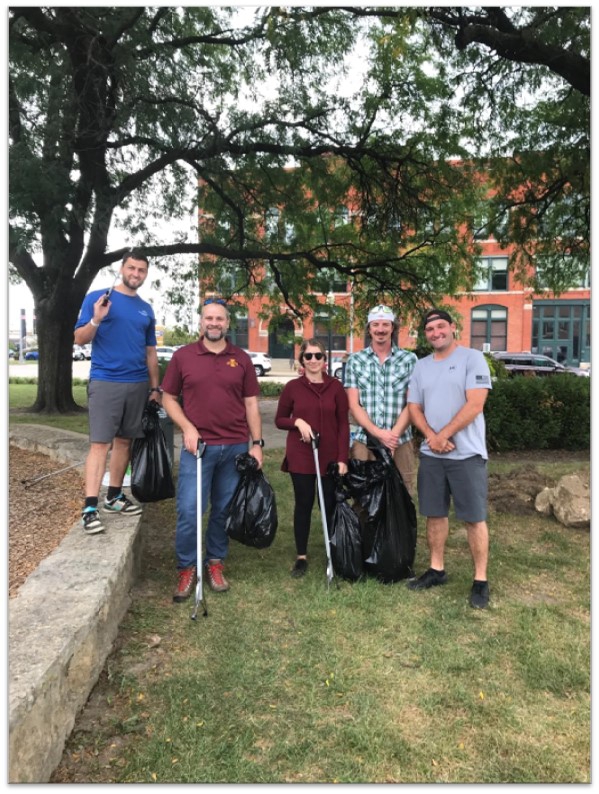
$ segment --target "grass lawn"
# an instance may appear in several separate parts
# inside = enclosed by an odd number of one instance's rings
[[[547,517],[491,516],[491,609],[479,613],[468,606],[471,566],[465,531],[453,520],[446,562],[449,584],[423,593],[408,591],[404,582],[384,586],[373,579],[326,588],[324,547],[319,515],[314,511],[307,577],[296,581],[288,575],[294,556],[291,525],[292,499],[288,476],[280,472],[280,450],[266,453],[265,471],[277,494],[279,528],[273,546],[260,552],[232,541],[226,570],[233,587],[227,594],[205,593],[209,616],[190,621],[193,604],[173,605],[175,508],[173,500],[145,507],[143,531],[147,541],[142,574],[115,650],[69,741],[53,782],[198,783],[375,783],[566,783],[590,781],[590,533],[566,529]],[[428,566],[422,525],[420,521],[416,572]]]
[[[477,612],[467,605],[472,571],[465,530],[452,518],[446,560],[449,583],[425,592],[408,592],[404,581],[386,586],[374,580],[325,584],[326,561],[319,514],[314,510],[307,577],[297,580],[288,575],[294,558],[292,523],[293,502],[289,477],[280,471],[282,450],[265,451],[265,472],[277,495],[279,526],[273,546],[260,552],[232,541],[226,567],[232,590],[220,595],[204,589],[209,615],[190,621],[193,603],[173,604],[175,500],[145,506],[142,529],[146,544],[141,573],[116,644],[84,711],[79,717],[52,782],[65,783],[435,783],[590,783],[590,532],[564,528],[552,518],[493,513],[489,516],[491,607]],[[585,465],[559,460],[549,452],[538,468],[554,477]],[[416,572],[421,573],[428,565],[423,519],[419,519]],[[528,462],[525,454],[517,460],[490,464],[504,472]],[[11,408],[17,397],[10,386]],[[80,417],[87,433],[87,416]]]

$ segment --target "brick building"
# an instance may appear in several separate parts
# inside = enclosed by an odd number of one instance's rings
[[[512,249],[502,249],[494,238],[482,239],[477,236],[476,242],[481,246],[482,275],[472,291],[444,300],[445,305],[453,307],[459,316],[460,340],[463,345],[487,351],[530,352],[544,354],[571,366],[590,365],[591,349],[590,268],[584,283],[557,296],[548,290],[545,294],[534,294],[532,289],[518,282],[516,275],[508,270],[508,260]],[[355,352],[363,348],[366,340],[364,334],[365,318],[355,315],[351,333],[340,332],[332,319],[331,304],[344,306],[351,321],[354,312],[350,286],[338,278],[332,282],[332,291],[321,296],[322,311],[301,323],[281,304],[280,317],[269,321],[260,318],[261,301],[253,298],[245,303],[246,312],[237,310],[232,336],[233,341],[247,349],[267,353],[273,358],[289,360],[296,355],[301,339],[314,336],[320,339],[328,350],[339,354]],[[416,330],[406,326],[400,326],[399,345],[409,349],[416,346]]]
[[[590,364],[591,344],[590,283],[585,283],[560,295],[534,295],[530,288],[523,287],[507,269],[508,252],[500,249],[495,240],[481,242],[483,263],[487,265],[485,278],[481,279],[475,291],[446,299],[445,304],[454,307],[460,318],[460,341],[465,345],[482,350],[543,353],[572,366]],[[289,359],[297,353],[298,344],[291,341],[294,336],[299,339],[311,336],[318,337],[329,350],[340,352],[356,352],[364,347],[364,318],[355,317],[353,334],[340,333],[330,321],[330,302],[345,306],[351,316],[351,293],[344,285],[336,284],[334,292],[322,296],[322,312],[302,324],[290,314],[275,323],[259,318],[261,303],[256,299],[247,302],[247,315],[238,314],[233,336],[235,342],[248,349],[267,353],[274,358]],[[407,326],[400,326],[399,346],[412,348],[416,345],[415,331]]]

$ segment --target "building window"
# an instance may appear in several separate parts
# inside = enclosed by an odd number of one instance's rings
[[[267,236],[271,239],[278,237],[278,231],[280,215],[278,208],[272,207],[267,210],[265,217],[265,231]]]
[[[330,323],[328,316],[324,314],[317,314],[314,318],[314,337],[317,338],[328,352],[330,343],[330,351],[346,351],[346,336],[337,332],[334,326],[334,323]]]
[[[547,355],[561,362],[576,366],[581,361],[590,361],[591,342],[590,337],[590,301],[542,300],[533,303],[532,352]]]
[[[486,350],[489,344],[489,351],[505,351],[507,344],[507,308],[499,306],[490,305],[475,307],[471,313],[471,334],[470,347],[479,350]]]
[[[487,240],[492,238],[499,239],[507,234],[509,219],[509,209],[493,204],[488,204],[486,211],[482,211],[473,217],[471,229],[473,238],[478,241]]]
[[[479,273],[478,279],[473,288],[474,291],[506,291],[508,287],[508,280],[507,276],[508,266],[508,257],[483,257],[480,262]]]
[[[314,285],[315,291],[325,294],[330,292],[339,293],[348,293],[348,286],[347,277],[343,274],[332,268],[322,268],[319,272],[314,281]]]
[[[231,323],[230,336],[232,343],[239,347],[247,349],[249,344],[248,321],[248,316],[241,317],[237,316]]]
[[[346,226],[350,221],[350,214],[349,209],[345,206],[341,205],[336,209],[334,217],[334,223],[335,227]]]
[[[571,289],[580,288],[585,288],[590,289],[591,285],[591,268],[573,262],[571,256],[566,255],[562,255],[558,258],[554,258],[550,260],[546,257],[537,257],[535,277],[538,288],[545,289],[550,288],[550,275],[553,270],[572,274],[571,281],[566,287]]]

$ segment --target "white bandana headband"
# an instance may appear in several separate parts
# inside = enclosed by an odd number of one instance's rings
[[[369,324],[371,321],[382,320],[393,322],[395,321],[395,315],[392,309],[386,306],[382,305],[378,305],[369,311],[367,320]]]

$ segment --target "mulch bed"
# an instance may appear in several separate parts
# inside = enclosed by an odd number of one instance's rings
[[[30,452],[11,445],[9,449],[9,597],[14,597],[25,580],[37,567],[41,561],[57,547],[73,525],[79,521],[84,497],[84,481],[76,468],[46,478],[28,487],[22,482],[63,469],[67,465],[42,454]]]

